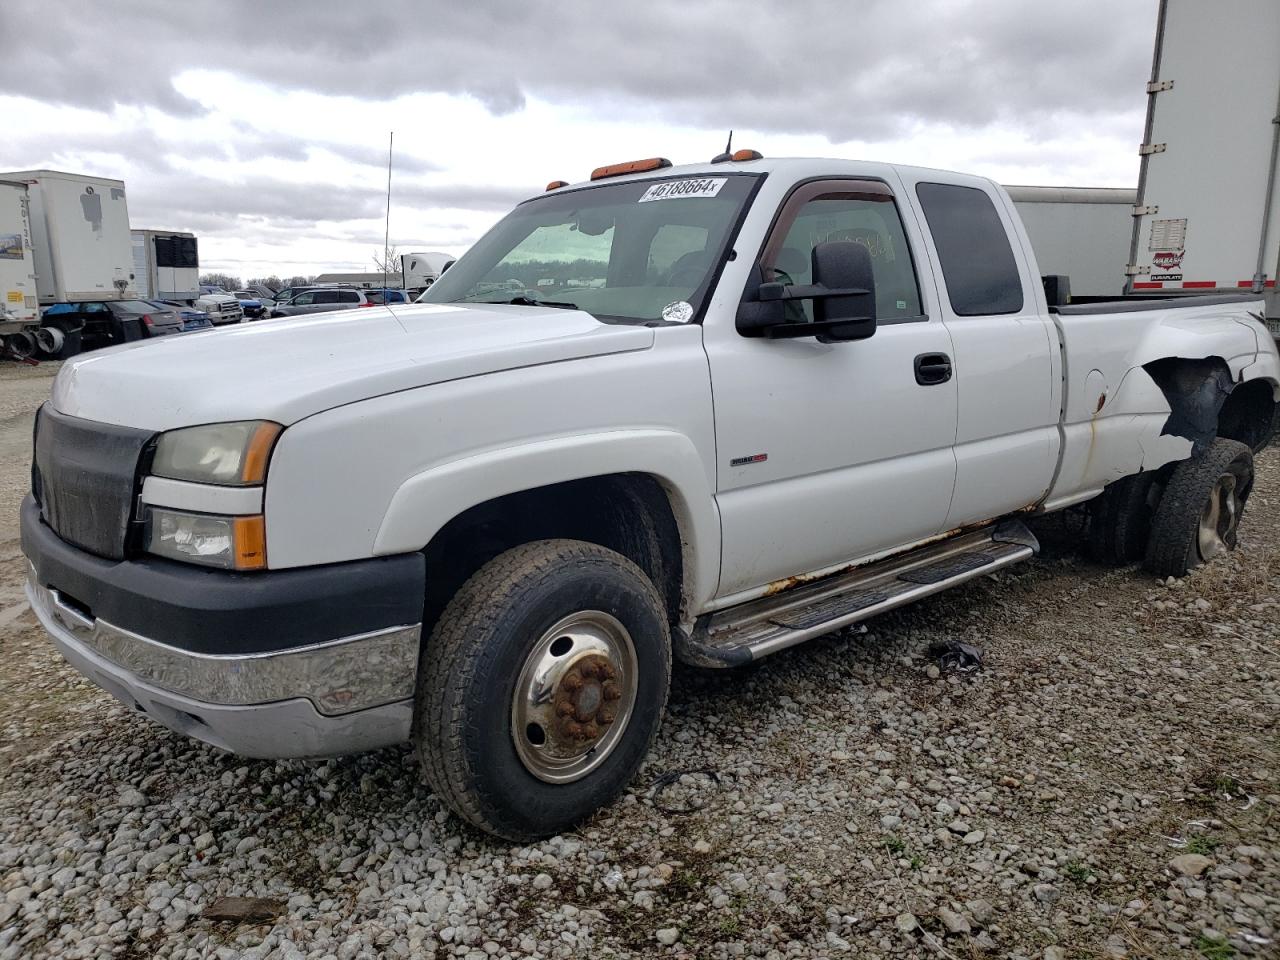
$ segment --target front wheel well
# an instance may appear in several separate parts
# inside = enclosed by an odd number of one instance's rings
[[[571,539],[597,544],[618,553],[635,563],[652,581],[663,600],[673,626],[680,621],[683,592],[683,550],[679,527],[668,496],[658,479],[641,473],[623,473],[573,480],[506,495],[472,507],[450,520],[426,546],[427,585],[423,629],[428,636],[452,595],[485,563],[511,548],[536,540]]]

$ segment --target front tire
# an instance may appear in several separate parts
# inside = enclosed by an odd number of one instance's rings
[[[641,570],[623,556],[597,545],[571,540],[545,540],[512,548],[486,564],[463,585],[444,610],[423,652],[416,699],[415,737],[425,780],[454,812],[482,829],[513,841],[526,842],[565,831],[617,797],[636,773],[660,724],[670,681],[670,638],[665,609],[655,588]]]
[[[1196,567],[1236,548],[1238,525],[1253,484],[1253,456],[1249,447],[1237,441],[1217,438],[1200,455],[1179,463],[1171,475],[1153,517],[1151,537],[1146,556],[1146,568],[1159,576],[1182,577]]]

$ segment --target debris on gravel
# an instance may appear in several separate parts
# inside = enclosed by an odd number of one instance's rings
[[[423,787],[410,748],[318,762],[244,760],[174,734],[127,710],[63,663],[21,603],[24,570],[12,517],[0,534],[0,959],[112,957],[229,958],[519,957],[875,958],[1276,957],[1280,940],[1280,456],[1262,453],[1237,552],[1180,580],[1160,581],[1136,568],[1108,570],[1081,560],[1068,521],[1046,521],[1043,557],[870,623],[732,672],[677,670],[666,723],[641,774],[623,797],[575,832],[530,845],[507,845],[463,826]],[[0,420],[0,449],[23,449],[21,463],[4,462],[5,482],[24,490],[30,414],[43,393],[31,390],[26,408]],[[981,671],[939,671],[929,649],[955,641],[982,650]]]

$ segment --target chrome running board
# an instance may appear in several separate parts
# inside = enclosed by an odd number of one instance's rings
[[[1033,556],[1040,549],[1036,538],[1020,520],[1009,520],[801,585],[700,618],[691,637],[677,638],[676,653],[685,662],[706,667],[739,666],[1003,568]]]

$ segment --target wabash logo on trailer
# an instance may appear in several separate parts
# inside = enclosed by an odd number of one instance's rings
[[[1180,270],[1185,251],[1161,251],[1154,254],[1152,268],[1153,272],[1158,271],[1162,272],[1167,271]]]

